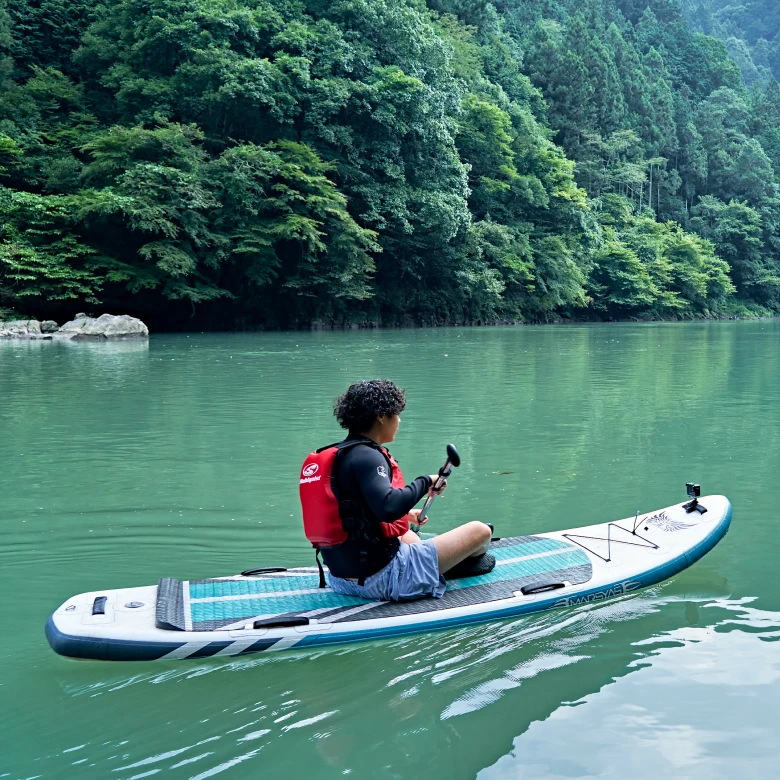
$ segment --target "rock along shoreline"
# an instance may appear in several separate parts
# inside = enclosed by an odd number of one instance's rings
[[[96,318],[89,317],[85,314],[77,314],[73,320],[61,326],[51,320],[40,321],[35,319],[27,320],[0,321],[0,339],[55,340],[80,341],[100,341],[104,340],[149,338],[149,328],[139,319],[126,315],[118,315],[104,314]]]

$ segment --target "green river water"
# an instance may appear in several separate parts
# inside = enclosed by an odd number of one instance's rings
[[[0,342],[0,620],[0,778],[337,778],[654,778],[775,778],[780,722],[780,593],[778,573],[780,486],[780,321],[454,329],[365,332],[155,335],[148,344]],[[49,614],[75,592],[155,583],[160,576],[194,579],[265,565],[311,565],[313,558],[302,533],[297,493],[298,469],[308,451],[341,437],[329,405],[352,380],[389,376],[407,390],[408,403],[393,450],[408,478],[438,469],[448,440],[457,444],[464,462],[431,513],[430,531],[444,530],[471,519],[492,520],[502,536],[541,532],[624,517],[681,501],[689,479],[730,498],[735,509],[730,533],[709,555],[671,581],[619,600],[491,624],[365,644],[228,659],[123,664],[69,661],[50,651],[42,630]]]

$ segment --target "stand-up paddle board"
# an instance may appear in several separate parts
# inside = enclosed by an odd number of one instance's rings
[[[158,585],[84,593],[67,600],[48,620],[45,633],[52,648],[59,654],[76,658],[127,661],[234,656],[257,652],[310,647],[418,633],[590,603],[627,594],[669,578],[694,563],[716,545],[728,530],[733,510],[724,496],[709,496],[627,519],[557,532],[492,540],[491,551],[498,563],[489,574],[448,581],[445,596],[398,603],[373,601],[337,594],[329,588],[320,588],[317,568],[261,569],[235,576],[195,580],[160,579]]]

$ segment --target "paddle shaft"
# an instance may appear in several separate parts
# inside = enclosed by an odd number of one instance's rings
[[[434,491],[441,488],[446,478],[450,476],[452,468],[449,458],[438,472],[438,478],[432,486],[431,490]],[[418,527],[424,521],[431,506],[436,496],[436,492],[432,492],[427,499],[419,516],[418,521]]]

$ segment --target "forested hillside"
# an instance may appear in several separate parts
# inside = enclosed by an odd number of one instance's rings
[[[682,0],[682,6],[687,19],[695,30],[725,41],[730,55],[739,66],[746,84],[750,85],[757,81],[765,82],[772,77],[780,80],[780,4],[775,0],[744,0],[740,5],[728,0]]]
[[[0,311],[62,318],[82,308],[137,314],[158,327],[305,327],[313,323],[427,323],[594,318],[688,317],[776,312],[780,307],[780,88],[773,77],[758,78],[748,91],[723,42],[694,32],[671,0],[516,0],[489,5],[478,0],[160,0],[7,0],[0,19]]]

